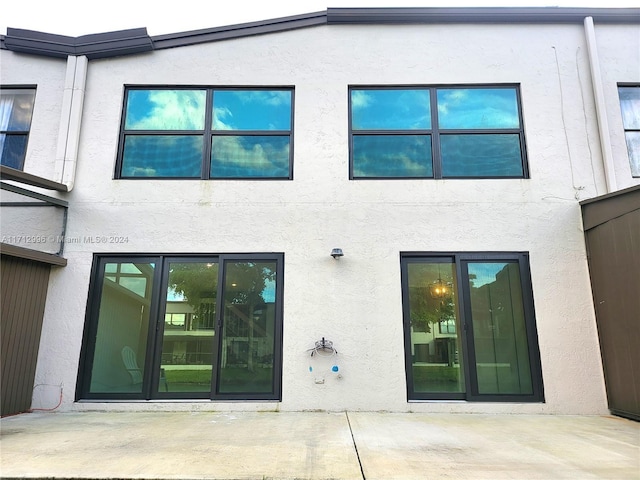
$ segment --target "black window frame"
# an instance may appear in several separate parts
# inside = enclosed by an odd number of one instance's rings
[[[440,400],[482,402],[544,403],[544,388],[536,322],[528,252],[401,252],[400,257],[405,364],[407,401],[436,401]],[[480,394],[478,390],[477,374],[475,362],[474,334],[471,313],[470,290],[465,286],[469,284],[469,277],[462,264],[496,261],[514,262],[519,265],[521,287],[531,376],[533,390],[531,394]],[[455,267],[458,294],[457,299],[460,318],[460,344],[464,361],[459,364],[464,371],[465,392],[439,393],[441,392],[425,393],[413,391],[413,364],[411,352],[411,327],[409,305],[408,271],[406,266],[410,263],[436,263],[445,260],[450,261]]]
[[[206,400],[217,401],[227,400],[252,401],[282,401],[283,317],[284,261],[284,253],[253,253],[193,254],[123,254],[95,253],[93,257],[82,342],[79,360],[78,378],[76,386],[76,401]],[[259,262],[268,261],[276,263],[275,313],[272,390],[268,393],[218,393],[221,365],[220,354],[221,334],[224,321],[222,303],[223,282],[226,266],[233,262]],[[161,365],[162,343],[165,323],[166,293],[168,282],[168,265],[177,261],[186,263],[193,262],[213,261],[218,264],[218,290],[216,312],[216,321],[212,368],[216,382],[211,384],[210,391],[201,393],[187,392],[162,392],[160,386],[160,369],[155,367]],[[124,263],[151,262],[157,264],[154,269],[145,357],[145,364],[151,367],[144,370],[141,392],[121,393],[90,393],[91,375],[96,344],[102,286],[106,275],[103,266],[108,263]]]
[[[26,137],[24,145],[24,150],[21,154],[20,164],[20,168],[12,167],[8,167],[18,170],[24,170],[24,165],[26,158],[26,153],[28,148],[31,129],[37,94],[37,85],[0,85],[0,93],[4,90],[28,90],[33,92],[33,101],[28,130],[0,130],[0,134],[4,134],[7,138],[11,136],[16,137]],[[4,153],[0,150],[0,157]]]
[[[387,85],[348,85],[348,120],[349,142],[349,180],[422,180],[445,179],[449,180],[468,179],[530,179],[524,130],[523,111],[520,84],[514,83],[499,83],[495,84],[421,84]],[[454,135],[495,134],[518,134],[521,157],[522,176],[475,176],[471,175],[461,176],[443,176],[440,136],[448,134]],[[400,136],[405,135],[429,135],[431,139],[432,168],[433,176],[354,176],[353,142],[354,136],[360,135]],[[448,89],[511,89],[515,90],[518,114],[519,128],[465,129],[445,129],[439,128],[438,117],[437,91]],[[427,90],[430,95],[431,128],[410,130],[358,130],[354,132],[352,121],[352,90]]]
[[[622,119],[622,123],[625,140],[625,146],[627,149],[628,158],[631,166],[631,160],[632,162],[631,153],[629,150],[626,141],[626,137],[628,132],[635,132],[640,134],[640,128],[628,128],[624,123],[624,119]],[[620,89],[621,88],[634,88],[640,90],[640,84],[636,83],[617,83],[617,90],[619,96]],[[635,176],[632,171],[632,178],[640,178],[640,173]],[[617,98],[620,103],[620,97]]]
[[[116,161],[114,179],[135,180],[249,180],[263,181],[284,180],[293,180],[295,90],[294,86],[244,86],[181,85],[124,85],[124,91]],[[125,140],[126,136],[161,136],[166,134],[188,136],[203,136],[203,145],[200,177],[166,176],[122,176]],[[276,177],[255,177],[251,176],[221,177],[211,176],[210,168],[211,164],[211,144],[213,136],[289,136],[289,163],[288,176]],[[128,96],[130,92],[136,90],[206,90],[205,121],[204,130],[129,130],[125,129]],[[226,90],[267,91],[287,91],[291,93],[290,130],[215,130],[212,125],[213,113],[213,95],[215,91],[223,91]]]

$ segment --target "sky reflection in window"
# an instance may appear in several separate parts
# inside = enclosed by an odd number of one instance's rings
[[[130,90],[128,94],[126,116],[125,129],[130,130],[204,130],[206,96],[206,90]]]
[[[440,129],[484,129],[507,128],[519,128],[519,119],[516,93],[515,89],[509,88],[492,89],[488,88],[475,88],[471,89],[457,88],[455,89],[438,89],[437,93],[438,115],[438,121]]]
[[[353,137],[353,145],[354,155],[353,162],[354,176],[359,177],[431,177],[433,174],[431,152],[431,137],[427,135],[359,135]]]
[[[431,124],[429,89],[416,90],[410,89],[385,89],[381,90],[363,89],[361,90],[351,90],[352,130],[402,130],[431,129]]]
[[[520,147],[519,134],[473,134],[469,135],[440,135],[443,177],[523,177],[522,157]]]
[[[212,141],[211,164],[211,178],[217,178],[255,177],[284,178],[289,177],[289,136],[214,136]]]
[[[202,157],[202,136],[196,135],[187,136],[153,135],[132,135],[126,137],[122,167],[122,176],[127,177],[199,177],[201,173]]]
[[[214,112],[213,121],[213,129],[218,130],[291,130],[291,107],[292,95],[291,91],[277,90],[218,90],[214,92],[213,101]]]

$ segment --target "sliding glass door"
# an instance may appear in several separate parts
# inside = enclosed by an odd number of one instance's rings
[[[191,399],[206,398],[253,399],[279,399],[281,390],[282,292],[283,258],[281,254],[256,254],[249,255],[125,257],[113,256],[96,256],[82,354],[77,397],[91,399]]]
[[[165,276],[167,284],[162,291],[165,302],[160,316],[164,321],[160,322],[162,334],[160,340],[160,361],[156,363],[158,382],[154,386],[160,393],[167,392],[174,394],[189,394],[204,393],[207,398],[213,384],[216,325],[216,307],[219,271],[217,258],[199,260],[177,259],[169,259],[165,261]]]
[[[461,347],[459,334],[461,330],[455,264],[448,258],[433,257],[416,259],[403,265],[405,269],[405,307],[409,341],[407,347],[410,354],[411,364],[409,371],[414,392],[421,394],[430,394],[435,397],[452,398],[462,398],[465,391],[465,376],[461,364],[464,355]]]
[[[269,392],[272,387],[274,368],[276,311],[275,306],[277,267],[276,262],[256,262],[234,261],[226,263],[224,272],[223,325],[221,336],[221,351],[219,389],[219,393]]]
[[[542,381],[528,266],[528,255],[519,253],[491,253],[425,254],[403,254],[401,262],[402,272],[408,399],[441,399],[487,401],[543,401]]]

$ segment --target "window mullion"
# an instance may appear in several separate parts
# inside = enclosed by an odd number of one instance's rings
[[[467,269],[462,267],[464,262],[459,255],[455,255],[453,260],[455,264],[458,296],[458,309],[460,324],[462,328],[460,345],[462,349],[462,357],[464,361],[460,363],[460,368],[463,369],[466,397],[477,390],[477,384],[475,366],[475,351],[473,341],[473,330],[471,321],[470,310],[468,314],[467,304],[469,306],[468,287],[469,282]]]
[[[214,331],[215,341],[213,347],[213,360],[212,371],[213,376],[210,393],[210,399],[215,399],[218,394],[222,364],[221,358],[222,354],[222,333],[224,313],[224,297],[225,291],[224,282],[227,264],[227,258],[223,255],[218,256],[218,277],[216,305],[216,315]]]
[[[211,173],[210,169],[211,165],[212,131],[213,131],[213,113],[214,109],[213,100],[213,90],[208,88],[206,96],[205,121],[203,137],[203,152],[201,176],[202,179],[210,179]]]
[[[530,174],[528,166],[527,153],[527,148],[526,150],[524,131],[522,127],[521,127],[518,133],[519,133],[520,145],[521,157],[523,176],[525,178],[530,178]]]
[[[440,140],[438,120],[437,109],[437,100],[436,89],[430,89],[430,105],[432,134],[432,144],[433,178],[438,179],[442,178],[442,166],[440,144]]]

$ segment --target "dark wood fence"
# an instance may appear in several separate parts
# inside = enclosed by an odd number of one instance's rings
[[[581,202],[592,288],[609,408],[613,414],[640,420],[640,186]]]
[[[1,415],[4,416],[30,410],[34,385],[36,365],[41,334],[45,303],[51,266],[47,264],[2,254],[0,268],[1,306],[0,317],[1,351]]]

